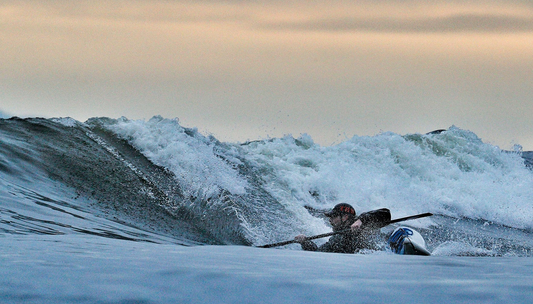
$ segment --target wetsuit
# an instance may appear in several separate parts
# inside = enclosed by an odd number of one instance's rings
[[[334,229],[334,231],[340,231],[348,229],[357,219],[361,220],[362,224],[359,230],[354,233],[350,232],[341,234],[337,234],[333,236],[324,244],[319,247],[313,242],[309,240],[306,241],[301,244],[303,250],[312,251],[343,253],[355,253],[362,249],[366,249],[377,250],[376,238],[379,234],[379,229],[387,225],[391,218],[390,211],[385,208],[362,213],[359,217],[348,223],[345,226]]]

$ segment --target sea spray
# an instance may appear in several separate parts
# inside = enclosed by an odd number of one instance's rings
[[[355,137],[335,146],[322,147],[305,138],[294,139],[289,137],[251,143],[243,146],[249,159],[264,172],[265,186],[277,199],[291,202],[286,204],[301,206],[306,204],[319,208],[329,208],[340,202],[350,202],[359,212],[386,206],[398,217],[424,212],[486,220],[519,228],[532,228],[532,223],[528,219],[533,213],[533,206],[529,203],[533,197],[533,173],[525,167],[520,155],[513,153],[506,153],[480,140],[471,132],[452,128],[439,134],[401,136],[390,132],[372,136]]]
[[[216,138],[203,136],[195,129],[189,129],[181,127],[177,119],[163,119],[159,115],[146,122],[139,120],[134,121],[122,118],[106,126],[109,130],[114,131],[118,136],[127,140],[155,164],[167,168],[175,174],[187,195],[208,199],[217,194],[223,189],[233,194],[243,194],[246,190],[246,180],[240,177],[234,168],[242,163],[235,157],[229,158],[232,153],[231,149],[224,151],[224,160],[217,156]]]
[[[264,229],[267,222],[282,223],[288,229],[276,228],[278,238],[289,238],[298,233],[317,234],[328,230],[327,223],[311,216],[303,206],[326,209],[340,202],[349,202],[360,212],[383,207],[390,208],[394,218],[427,212],[458,218],[469,218],[521,229],[533,228],[529,218],[533,213],[533,207],[529,202],[533,197],[533,176],[518,153],[509,153],[484,142],[473,133],[456,127],[428,134],[399,135],[388,131],[374,136],[356,136],[337,145],[326,147],[319,146],[307,134],[295,139],[291,136],[243,143],[220,143],[216,139],[199,134],[196,130],[181,127],[178,121],[155,117],[146,122],[121,119],[107,126],[130,143],[155,163],[172,170],[191,195],[208,198],[226,190],[235,199],[251,194],[259,188],[267,192],[292,220],[290,225],[280,219],[278,210],[255,225],[249,225],[254,219],[241,213],[242,205],[234,209],[254,243],[269,240],[269,229]],[[440,225],[431,219],[424,219],[410,223],[416,227],[425,228]],[[247,207],[271,211],[269,206],[252,206],[259,201],[250,200]],[[256,184],[254,190],[250,186],[250,179]]]

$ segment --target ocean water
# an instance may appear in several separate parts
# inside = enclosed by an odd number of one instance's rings
[[[0,219],[1,303],[406,303],[530,303],[533,299],[533,203],[532,152],[505,151],[483,142],[472,132],[455,127],[428,134],[399,135],[388,131],[374,136],[354,137],[330,148],[315,144],[309,136],[276,138],[242,143],[226,143],[181,126],[178,120],[155,117],[147,121],[101,118],[80,122],[69,118],[47,119],[0,119]],[[327,209],[341,202],[349,202],[360,212],[384,207],[390,209],[393,219],[430,211],[434,216],[402,223],[419,231],[424,237],[432,257],[402,256],[391,253],[383,241],[382,250],[353,255],[305,252],[295,244],[273,249],[263,249],[256,246],[288,240],[301,233],[312,235],[331,231],[324,219],[310,213],[308,208]],[[392,225],[381,229],[384,237],[397,226]]]

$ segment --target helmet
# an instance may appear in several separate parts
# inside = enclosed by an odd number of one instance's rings
[[[350,205],[346,203],[341,203],[334,206],[334,208],[330,211],[324,214],[328,217],[335,217],[337,216],[346,214],[355,217],[356,215],[355,209]]]

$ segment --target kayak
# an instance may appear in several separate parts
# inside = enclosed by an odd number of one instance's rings
[[[426,249],[426,245],[425,241],[420,233],[414,229],[402,226],[395,229],[391,234],[388,240],[389,245],[392,251],[397,254],[406,255],[421,255],[428,256],[432,254]]]

